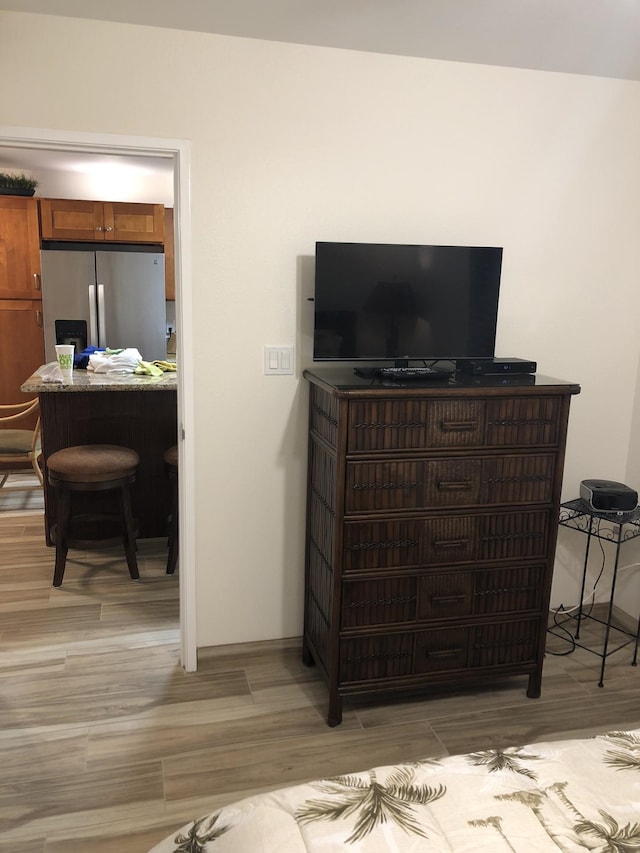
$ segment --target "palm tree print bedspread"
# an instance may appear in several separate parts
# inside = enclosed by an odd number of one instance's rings
[[[520,748],[495,749],[380,768],[291,787],[241,800],[193,821],[153,848],[150,853],[355,853],[577,853],[640,853],[640,730],[611,732],[589,739],[539,743]]]

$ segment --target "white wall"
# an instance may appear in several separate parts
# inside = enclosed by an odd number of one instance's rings
[[[640,239],[640,83],[404,58],[42,16],[0,13],[0,73],[13,84],[3,92],[3,121],[6,125],[190,139],[192,144],[193,297],[196,399],[198,638],[199,646],[301,634],[307,390],[300,374],[310,358],[312,259],[315,240],[481,243],[505,246],[497,354],[537,359],[540,372],[582,383],[582,394],[573,400],[565,479],[565,498],[573,497],[583,477],[625,478],[640,471],[627,469],[637,379]],[[299,366],[295,377],[263,377],[262,345],[296,342]],[[573,594],[576,559],[565,559],[556,575],[555,600]]]

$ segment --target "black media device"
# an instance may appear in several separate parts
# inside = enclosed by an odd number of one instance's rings
[[[477,376],[494,375],[517,374],[532,374],[536,373],[537,367],[537,362],[528,360],[516,358],[493,358],[491,359],[466,359],[458,360],[456,366],[458,371],[467,375]]]
[[[410,362],[431,363],[464,359],[493,359],[494,353],[503,248],[493,247],[317,242],[316,246],[313,361],[388,362],[397,367],[407,367]]]
[[[474,385],[483,387],[500,386],[517,386],[536,385],[536,376],[532,374],[486,374],[479,376],[470,376],[458,373],[454,374],[459,383],[464,379],[465,384]]]
[[[622,513],[633,511],[638,507],[638,495],[637,491],[624,484],[615,481],[595,479],[586,479],[580,483],[580,497],[592,510],[600,512]]]

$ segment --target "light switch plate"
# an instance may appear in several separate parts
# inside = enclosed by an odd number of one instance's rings
[[[294,373],[294,346],[264,346],[264,375],[289,375]]]

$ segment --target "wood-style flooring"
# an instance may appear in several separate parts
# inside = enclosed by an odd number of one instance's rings
[[[32,513],[0,512],[0,853],[143,853],[187,821],[216,807],[254,792],[399,761],[640,726],[640,667],[630,667],[630,649],[619,651],[608,659],[604,689],[597,686],[600,658],[583,650],[564,656],[547,655],[541,699],[526,699],[526,678],[518,677],[484,687],[393,699],[346,701],[343,725],[332,730],[326,724],[326,690],[315,669],[302,666],[299,639],[201,650],[198,673],[186,674],[178,663],[178,577],[164,574],[166,551],[163,539],[139,543],[140,582],[132,582],[118,548],[105,553],[71,552],[63,587],[52,589],[53,551],[44,545],[42,513]],[[569,647],[552,638],[549,645],[559,652]]]

